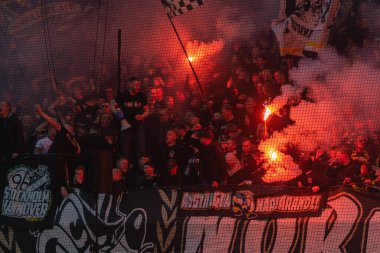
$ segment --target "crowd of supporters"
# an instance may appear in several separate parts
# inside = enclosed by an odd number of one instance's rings
[[[10,101],[15,101],[9,94],[1,101],[0,144],[2,164],[22,154],[72,154],[70,188],[82,187],[91,171],[85,165],[88,154],[95,150],[108,150],[113,154],[112,174],[116,191],[122,191],[129,188],[172,187],[187,185],[206,185],[217,189],[220,185],[263,184],[262,176],[266,173],[262,166],[264,157],[256,147],[263,139],[293,123],[290,117],[290,108],[308,97],[306,91],[291,99],[280,111],[280,115],[272,115],[264,128],[264,105],[280,95],[282,86],[292,82],[288,78],[289,70],[297,65],[297,59],[292,57],[279,57],[273,45],[267,43],[255,44],[251,49],[240,43],[235,43],[232,49],[230,70],[225,73],[213,73],[214,78],[203,84],[208,102],[204,100],[195,80],[187,79],[185,84],[173,85],[170,74],[158,68],[148,68],[143,76],[126,81],[123,90],[118,94],[113,83],[103,83],[98,94],[79,86],[60,91],[56,100],[49,104],[29,98],[21,100],[12,107]],[[377,186],[376,168],[378,161],[379,140],[359,133],[355,141],[327,149],[317,149],[314,154],[299,154],[296,147],[288,150],[303,171],[302,175],[285,184],[302,187],[308,187],[314,191],[318,191],[331,185],[361,183]]]

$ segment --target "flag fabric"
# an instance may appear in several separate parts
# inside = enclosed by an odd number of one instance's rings
[[[181,15],[192,10],[197,7],[201,5],[203,5],[203,0],[162,0],[162,4],[163,4],[166,10],[167,14],[168,14],[172,17]]]
[[[279,18],[273,21],[271,27],[275,34],[279,44],[281,55],[294,55],[303,57],[310,53],[314,54],[320,52],[320,50],[326,46],[330,30],[333,24],[339,9],[340,0],[281,0]]]

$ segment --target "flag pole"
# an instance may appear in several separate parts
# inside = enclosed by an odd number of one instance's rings
[[[214,115],[211,107],[208,101],[207,95],[202,86],[194,68],[189,58],[188,54],[184,45],[181,39],[174,23],[171,17],[168,13],[166,13],[169,20],[175,33],[180,44],[184,53],[189,64],[193,74],[195,78],[203,99],[205,102],[212,119],[214,119]]]
[[[118,66],[117,71],[118,69],[117,78],[117,94],[119,95],[121,92],[121,29],[118,29]]]

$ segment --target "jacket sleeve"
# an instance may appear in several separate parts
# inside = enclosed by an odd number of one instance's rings
[[[16,153],[20,154],[24,152],[24,136],[23,127],[21,121],[15,117],[14,117],[12,121],[12,129],[14,137],[15,145],[14,153]]]

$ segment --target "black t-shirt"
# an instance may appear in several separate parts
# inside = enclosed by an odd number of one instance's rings
[[[69,154],[73,155],[76,154],[79,147],[79,145],[75,138],[64,127],[62,127],[60,131],[58,131],[50,148],[48,152],[49,153],[56,153]]]
[[[138,122],[135,120],[135,116],[144,113],[144,108],[147,104],[147,98],[145,94],[141,92],[140,92],[135,95],[131,95],[128,90],[117,96],[116,100],[122,110],[124,114],[124,118],[132,125],[134,125]]]

